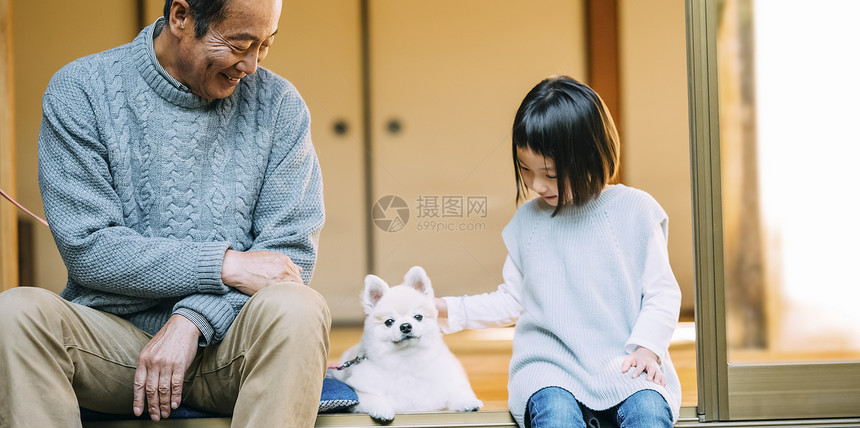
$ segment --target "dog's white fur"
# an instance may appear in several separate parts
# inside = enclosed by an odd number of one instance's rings
[[[461,411],[477,411],[482,405],[473,392],[462,365],[445,345],[437,321],[438,312],[435,306],[433,290],[428,276],[421,267],[415,266],[408,271],[402,284],[389,288],[388,284],[375,275],[367,275],[361,300],[366,316],[361,342],[348,350],[341,357],[341,364],[361,356],[366,357],[358,363],[339,371],[333,371],[333,376],[352,387],[357,393],[359,402],[352,412],[367,413],[376,420],[385,422],[393,420],[395,413],[444,410]]]

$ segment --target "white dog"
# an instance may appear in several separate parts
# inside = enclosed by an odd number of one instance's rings
[[[462,365],[444,344],[438,324],[433,292],[429,278],[421,267],[415,266],[405,275],[403,284],[391,288],[379,277],[371,275],[366,276],[361,301],[367,315],[361,342],[345,352],[341,358],[339,370],[330,370],[333,376],[352,387],[357,393],[359,403],[350,411],[366,413],[379,422],[391,422],[396,413],[449,410],[454,411],[477,411],[482,405],[473,392]]]

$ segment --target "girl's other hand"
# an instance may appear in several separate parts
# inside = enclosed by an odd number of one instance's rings
[[[448,316],[447,303],[444,299],[440,298],[435,298],[434,300],[436,308],[437,308],[438,312],[438,317],[441,318],[447,318]]]
[[[645,371],[647,380],[662,386],[666,385],[665,377],[660,368],[660,358],[653,352],[646,348],[639,346],[635,351],[626,357],[622,364],[621,369],[622,373],[626,373],[633,367],[632,378],[636,378]]]

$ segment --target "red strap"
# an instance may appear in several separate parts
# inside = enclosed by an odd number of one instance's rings
[[[23,206],[15,200],[4,191],[0,187],[0,194],[19,208],[46,226],[49,224],[42,218],[32,212]]]

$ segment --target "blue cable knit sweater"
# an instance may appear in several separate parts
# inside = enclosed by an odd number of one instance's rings
[[[305,104],[291,83],[263,68],[243,79],[230,97],[212,102],[197,96],[165,72],[156,59],[152,42],[163,26],[163,18],[141,31],[132,43],[74,61],[53,75],[43,98],[43,116],[39,139],[39,182],[47,218],[70,277],[62,295],[67,300],[118,315],[154,335],[174,312],[187,317],[203,332],[202,346],[222,339],[248,297],[222,283],[220,273],[224,252],[229,248],[239,251],[269,250],[286,254],[303,269],[303,280],[308,284],[315,264],[319,233],[324,221],[321,173],[310,137],[310,116]]]

